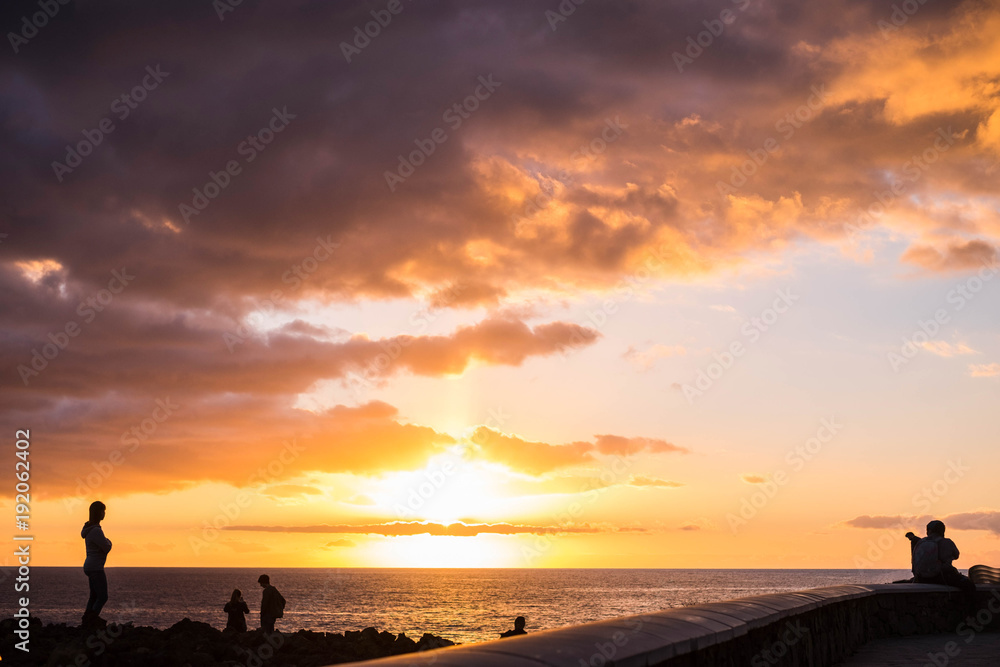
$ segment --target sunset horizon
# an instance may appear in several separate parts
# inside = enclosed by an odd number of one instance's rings
[[[94,500],[106,504],[107,568],[525,568],[910,570],[910,542],[937,518],[961,552],[955,566],[1000,565],[997,425],[1000,367],[1000,7],[987,2],[842,0],[808,6],[789,0],[638,1],[277,3],[223,0],[150,6],[42,0],[2,9],[8,50],[0,66],[3,207],[0,222],[0,310],[3,314],[0,413],[12,470],[19,450],[30,500],[9,480],[0,503],[31,540],[31,566],[83,567],[82,529]]]

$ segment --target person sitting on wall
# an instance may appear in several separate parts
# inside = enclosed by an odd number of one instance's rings
[[[959,558],[960,552],[952,540],[944,537],[946,528],[941,520],[931,520],[926,527],[927,536],[919,539],[912,531],[905,534],[911,543],[911,563],[914,583],[940,584],[960,588],[970,601],[975,602],[976,586],[968,577],[963,575],[952,565],[953,561]]]
[[[514,629],[501,633],[499,637],[503,638],[527,634],[524,629],[526,622],[525,617],[521,616],[517,616],[514,622]]]

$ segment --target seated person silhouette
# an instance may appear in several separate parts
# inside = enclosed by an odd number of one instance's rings
[[[952,565],[952,561],[959,557],[959,550],[952,540],[944,537],[946,527],[942,521],[932,520],[926,527],[927,537],[919,538],[911,532],[905,534],[911,543],[911,557],[913,582],[920,583],[942,584],[959,588],[969,597],[975,599],[976,587],[971,580],[963,575]]]
[[[514,622],[514,629],[501,633],[499,637],[503,638],[527,634],[524,629],[526,622],[525,617],[521,616],[517,616]]]

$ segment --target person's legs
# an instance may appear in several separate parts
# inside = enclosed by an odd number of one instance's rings
[[[952,586],[958,588],[962,591],[962,597],[967,614],[974,614],[978,611],[978,598],[976,585],[967,577],[963,575],[955,568],[951,568],[942,572],[942,578],[945,585]]]
[[[94,603],[91,607],[91,610],[95,616],[99,615],[103,607],[107,602],[109,597],[108,592],[108,583],[104,570],[88,574],[91,584],[92,597],[95,596]]]
[[[272,616],[261,614],[261,628],[268,632],[275,632],[274,625],[276,618]]]
[[[97,584],[96,583],[93,572],[85,572],[88,578],[90,595],[85,608],[85,618],[89,618],[97,602],[98,596]]]

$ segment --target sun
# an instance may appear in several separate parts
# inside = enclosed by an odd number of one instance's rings
[[[502,515],[505,500],[498,492],[498,486],[493,473],[480,463],[466,460],[458,450],[431,458],[423,469],[401,473],[394,473],[383,478],[377,489],[372,495],[384,510],[402,520],[432,521],[437,523],[448,524],[472,518],[480,521],[495,520]]]

